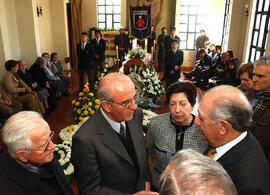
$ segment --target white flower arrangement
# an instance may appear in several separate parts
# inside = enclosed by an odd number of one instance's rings
[[[157,116],[159,115],[149,110],[142,109],[144,110],[142,110],[143,112],[143,125],[144,129],[148,130],[148,126],[150,122],[153,117]]]
[[[129,59],[134,58],[139,58],[143,59],[146,55],[146,51],[140,47],[137,47],[129,51],[129,55],[128,57]]]
[[[158,78],[158,74],[155,69],[151,66],[146,66],[148,67],[144,68],[141,66],[137,67],[136,65],[130,67],[129,72],[130,74],[128,75],[134,83],[137,89],[137,92],[140,97],[149,98],[158,98],[164,94],[165,92],[165,90],[161,82]]]

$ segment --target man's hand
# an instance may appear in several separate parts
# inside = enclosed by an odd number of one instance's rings
[[[99,59],[99,55],[95,54],[95,58],[98,59]]]
[[[25,88],[28,93],[31,93],[32,91],[30,87],[27,87]]]
[[[141,191],[139,192],[138,192],[132,195],[160,195],[156,192],[145,191]]]
[[[176,72],[179,68],[179,66],[175,65],[174,68]]]
[[[46,88],[50,88],[49,82],[47,80],[46,84]]]
[[[172,74],[174,74],[174,71],[172,70],[169,72]]]
[[[35,81],[32,85],[33,88],[36,88],[38,85]]]

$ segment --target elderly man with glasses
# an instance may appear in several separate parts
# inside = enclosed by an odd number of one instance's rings
[[[3,140],[7,146],[7,152],[3,153],[0,157],[0,194],[7,194],[12,195],[18,194],[22,195],[37,194],[48,194],[52,195],[61,194],[73,194],[65,178],[65,176],[57,160],[55,160],[53,155],[54,145],[51,141],[55,132],[50,131],[50,127],[40,114],[30,111],[24,111],[16,114],[9,118],[4,125],[2,131]]]
[[[137,109],[134,101],[136,94],[134,85],[128,77],[122,74],[116,73],[108,73],[101,81],[98,90],[98,95],[101,101],[101,108],[89,119],[80,128],[73,137],[72,144],[72,155],[71,159],[73,164],[80,194],[97,194],[122,195],[132,194],[141,195],[155,195],[155,192],[149,192],[150,188],[150,172],[147,162],[142,125],[143,115],[141,110]]]

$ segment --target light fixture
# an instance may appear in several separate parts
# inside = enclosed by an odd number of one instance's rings
[[[43,12],[43,10],[41,6],[37,6],[37,14],[38,18],[40,16],[42,16]]]
[[[245,7],[245,16],[248,16],[249,14],[248,8],[248,4],[246,4]]]

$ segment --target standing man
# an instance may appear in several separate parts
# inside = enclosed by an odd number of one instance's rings
[[[176,40],[172,40],[171,45],[171,49],[166,51],[165,64],[165,69],[164,73],[166,84],[166,89],[173,83],[179,80],[180,76],[180,67],[183,63],[183,57],[184,59],[183,51],[178,49],[178,41]]]
[[[205,45],[206,42],[209,42],[209,38],[205,35],[205,30],[200,30],[200,36],[197,37],[196,42],[196,52],[197,50],[196,55],[196,60],[200,59],[199,58],[199,52],[201,49],[205,49],[206,46]]]
[[[144,195],[156,195],[156,193],[145,191],[143,190],[150,190],[150,171],[148,166],[143,135],[142,123],[143,117],[142,111],[137,109],[134,101],[136,94],[134,85],[128,77],[122,74],[116,73],[108,73],[101,81],[98,90],[98,96],[101,101],[101,108],[89,119],[85,123],[76,133],[73,137],[72,143],[72,155],[71,160],[74,166],[75,172],[75,176],[78,182],[78,187],[80,194],[94,194],[101,195],[105,194],[114,195],[125,195],[129,194]]]
[[[125,59],[124,58],[126,53],[128,53],[129,43],[129,38],[127,34],[125,34],[124,29],[124,27],[120,27],[119,32],[120,30],[120,34],[115,36],[115,42],[114,40],[115,46],[118,46],[118,52],[120,63],[119,62],[119,67],[121,67],[122,63]]]
[[[170,28],[170,32],[169,37],[168,35],[165,39],[165,48],[166,50],[171,49],[171,44],[173,40],[177,40],[178,44],[178,48],[180,43],[180,39],[176,34],[175,36],[176,30],[177,29],[173,26],[171,27]]]
[[[94,49],[94,57],[93,61],[94,69],[94,81],[97,81],[98,66],[101,72],[103,72],[104,67],[105,63],[105,58],[106,42],[101,36],[101,31],[99,30],[95,30],[95,38],[91,40],[91,44],[93,45]]]
[[[158,55],[158,67],[159,71],[162,71],[164,67],[164,64],[166,51],[164,41],[165,43],[165,39],[168,35],[167,33],[167,29],[166,27],[162,27],[162,35],[161,33],[158,37],[158,44],[159,48]]]
[[[255,66],[255,68],[253,72],[253,89],[255,90],[256,94],[257,102],[253,108],[253,114],[251,126],[250,130],[252,133],[257,139],[260,144],[265,155],[270,165],[270,108],[270,57],[268,56],[264,56],[266,57],[261,57],[258,61],[254,62]]]
[[[66,180],[64,173],[53,153],[54,147],[52,140],[54,132],[50,130],[48,123],[44,120],[40,114],[30,111],[23,111],[11,116],[4,125],[2,131],[3,140],[9,149],[0,156],[0,190],[1,194],[16,195],[18,194],[23,195],[38,195],[42,194],[59,195],[70,195],[74,194]]]
[[[91,62],[93,58],[94,52],[94,50],[92,44],[88,43],[88,37],[86,32],[83,32],[81,36],[81,43],[78,43],[77,46],[78,67],[79,79],[79,90],[82,91],[84,86],[84,73],[86,70],[88,77],[88,81],[90,85],[91,89],[93,89],[93,80],[91,72],[92,68]]]
[[[202,138],[206,140],[211,148],[207,151],[206,155],[219,162],[232,178],[239,195],[254,194],[266,195],[270,194],[270,168],[261,148],[255,137],[247,130],[249,128],[252,115],[252,110],[249,102],[243,93],[239,90],[231,86],[222,85],[224,86],[215,87],[204,95],[200,103],[198,110],[199,115],[195,120],[195,122],[199,127]]]

